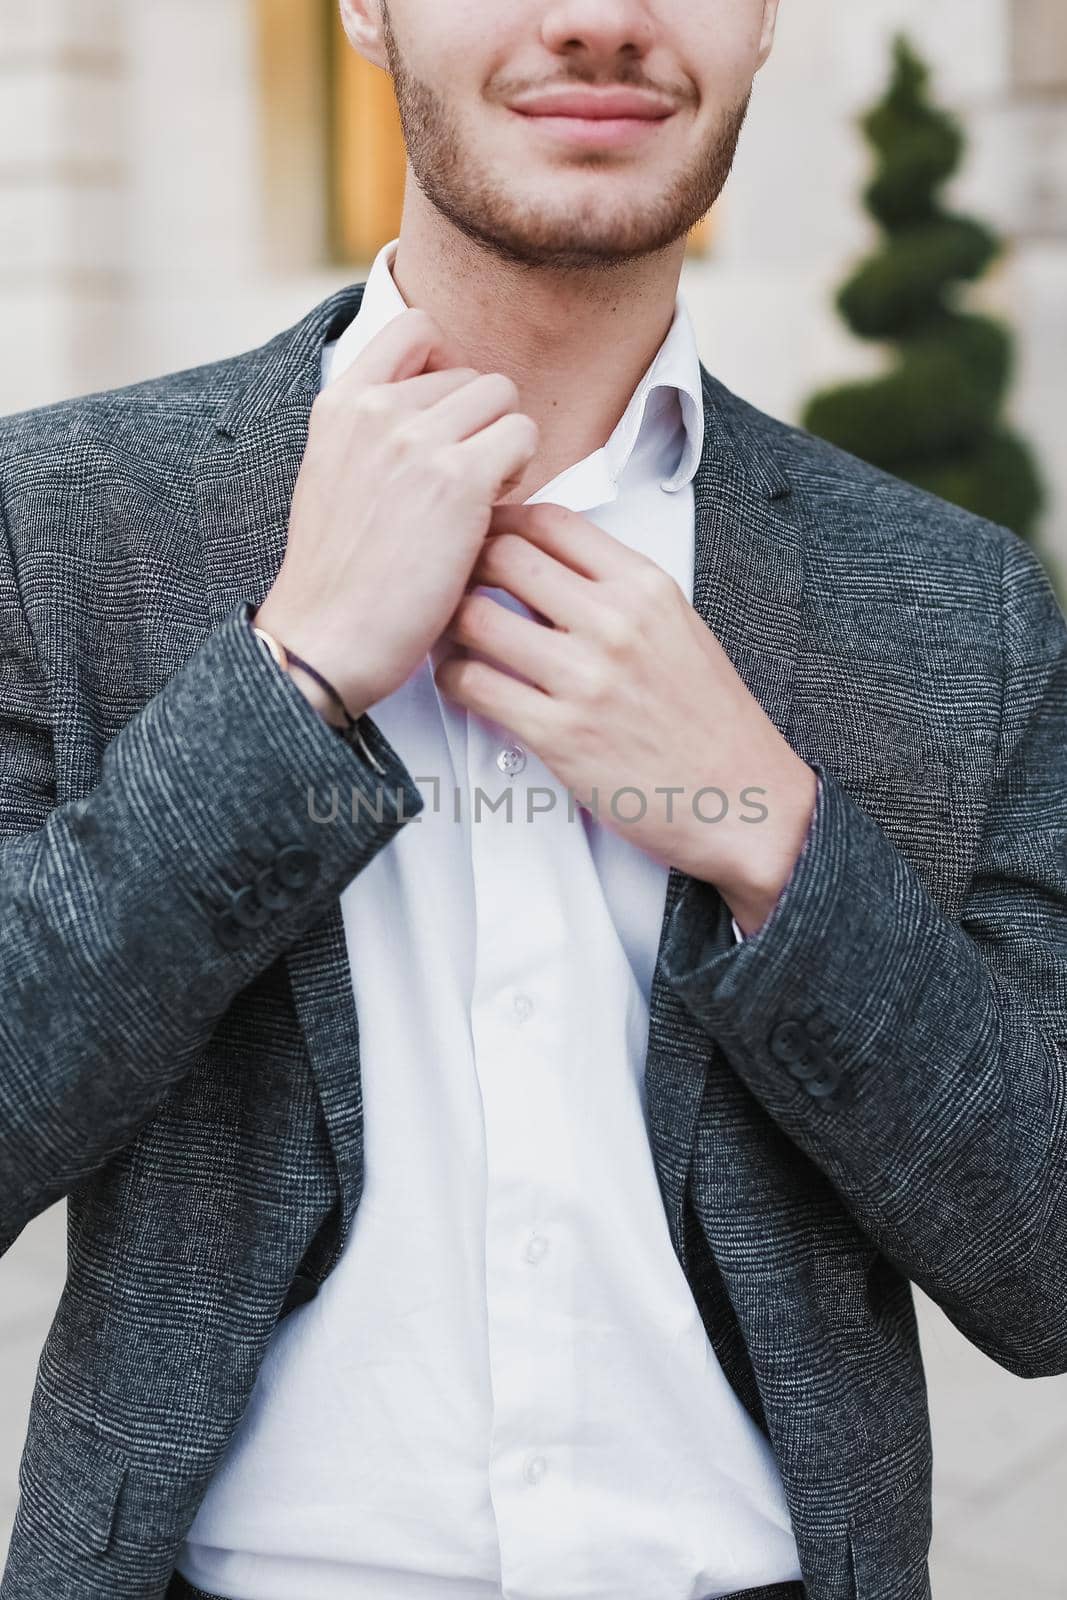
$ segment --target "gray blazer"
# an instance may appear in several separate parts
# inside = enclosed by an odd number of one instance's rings
[[[325,338],[335,337],[359,306],[362,284],[342,289],[260,349],[214,364],[28,412],[0,421],[0,976],[0,1250],[41,1210],[67,1196],[69,1275],[41,1360],[21,1467],[19,1504],[0,1600],[161,1600],[183,1538],[244,1406],[275,1324],[314,1294],[338,1258],[360,1200],[363,1132],[356,1021],[338,893],[424,804],[401,757],[369,719],[369,744],[386,777],[324,726],[245,625],[278,569]],[[1012,534],[905,485],[741,402],[703,369],[706,433],[697,479],[694,605],[781,732],[824,779],[813,827],[788,889],[759,935],[735,947],[725,905],[712,887],[672,869],[652,996],[646,1076],[652,1145],[672,1239],[725,1372],[776,1452],[810,1600],[925,1600],[932,1449],[910,1280],[922,1286],[972,1342],[1013,1373],[1033,1377],[1067,1371],[1067,625],[1036,557]],[[328,826],[309,814],[308,786],[367,797]]]

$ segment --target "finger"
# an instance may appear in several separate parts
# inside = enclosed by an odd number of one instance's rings
[[[594,602],[590,581],[537,545],[515,533],[490,533],[485,540],[470,575],[468,587],[480,586],[505,590],[561,630],[572,631],[580,628]]]
[[[466,367],[427,372],[397,381],[387,386],[392,400],[401,408],[409,411],[424,410],[466,385],[480,375],[475,368]]]
[[[461,476],[467,474],[471,483],[491,502],[498,496],[502,484],[515,474],[523,472],[537,450],[539,434],[536,423],[524,413],[508,412],[454,446],[453,451]]]
[[[423,437],[427,443],[456,443],[479,433],[502,416],[517,412],[519,401],[518,389],[511,379],[500,373],[476,374],[472,381],[456,388],[433,406],[422,421]]]
[[[439,664],[434,674],[436,683],[442,692],[477,714],[496,722],[536,749],[543,740],[547,709],[552,703],[543,692],[503,673],[488,663],[460,656],[449,656]]]
[[[335,379],[338,384],[355,388],[378,383],[391,383],[429,371],[460,367],[464,364],[463,355],[458,345],[427,312],[417,309],[407,309],[394,317],[372,337],[352,363]]]
[[[488,658],[491,662],[517,672],[532,684],[548,694],[560,693],[572,675],[565,648],[561,648],[561,636],[545,625],[524,617],[486,595],[473,593],[462,598],[445,631],[448,638]]]
[[[628,547],[580,514],[549,501],[532,505],[494,505],[489,532],[514,532],[574,570],[591,579],[622,578],[638,558]]]

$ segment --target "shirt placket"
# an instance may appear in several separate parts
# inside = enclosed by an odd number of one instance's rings
[[[567,796],[550,772],[507,728],[472,715],[468,720],[471,855],[475,890],[477,946],[471,1008],[472,1040],[484,1114],[486,1161],[485,1277],[493,1411],[489,1466],[490,1488],[498,1529],[504,1595],[554,1596],[568,1580],[549,1554],[554,1540],[564,1539],[573,1482],[568,1419],[576,1415],[575,1367],[568,1355],[574,1335],[568,1287],[572,1265],[565,1198],[575,1162],[562,1075],[566,1070],[566,963],[568,942],[562,898],[552,887],[566,863]],[[545,789],[555,795],[553,810],[528,818],[527,801],[547,805]]]

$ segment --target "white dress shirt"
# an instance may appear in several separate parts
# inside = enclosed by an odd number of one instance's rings
[[[245,1413],[183,1545],[177,1568],[198,1587],[237,1600],[693,1600],[801,1576],[775,1456],[722,1373],[670,1239],[648,1138],[643,1078],[650,990],[665,901],[667,869],[575,805],[550,770],[505,727],[460,708],[437,691],[432,669],[453,646],[439,640],[407,682],[369,710],[424,794],[425,808],[344,890],[341,901],[359,1025],[365,1120],[365,1189],[345,1251],[315,1298],[278,1324]],[[669,332],[608,441],[528,499],[566,505],[665,567],[692,599],[693,478],[703,445],[703,409],[698,354],[682,294]],[[333,381],[404,304],[391,275],[395,239],[375,257],[358,315],[324,355],[324,382]],[[531,612],[505,591],[486,590],[524,616]]]

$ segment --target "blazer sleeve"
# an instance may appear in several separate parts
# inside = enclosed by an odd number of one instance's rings
[[[1067,1372],[1067,625],[1038,558],[1013,535],[1007,535],[1002,580],[1003,698],[999,745],[978,856],[959,919],[946,919],[911,865],[827,770],[812,762],[820,780],[813,820],[793,873],[768,920],[742,943],[730,945],[723,902],[711,885],[692,879],[679,899],[665,941],[665,972],[686,1005],[783,1130],[828,1175],[859,1225],[893,1263],[935,1300],[970,1341],[1014,1374],[1037,1376]]]
[[[0,1254],[28,1221],[121,1150],[190,1066],[234,996],[323,915],[329,902],[425,804],[399,756],[369,717],[361,727],[384,776],[331,729],[263,650],[248,626],[249,602],[237,605],[160,692],[112,739],[103,752],[99,782],[87,797],[58,806],[50,693],[20,593],[12,543],[0,517],[0,1035]],[[264,872],[267,909],[254,887]],[[240,911],[234,915],[234,896],[247,884]]]

